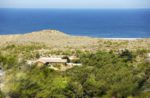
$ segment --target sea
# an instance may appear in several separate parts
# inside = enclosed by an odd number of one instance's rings
[[[101,38],[150,38],[150,9],[37,9],[9,8],[0,8],[0,35],[13,34],[23,34],[35,31],[44,30],[46,29],[57,30],[61,31],[70,35],[81,36],[85,36]]]

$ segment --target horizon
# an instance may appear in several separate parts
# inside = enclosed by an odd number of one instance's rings
[[[31,0],[0,0],[1,4],[0,2],[0,8],[44,8],[49,9],[47,8],[56,9],[145,9],[150,8],[150,1],[146,0],[128,0],[124,1],[116,0],[111,1],[105,0],[92,0],[94,1],[88,0],[81,0],[83,1],[79,0],[74,1],[66,0],[60,0],[62,1],[58,0],[53,1],[51,0],[37,0],[39,1]]]
[[[66,10],[141,10],[139,9],[143,10],[141,9],[145,10],[148,9],[149,11],[150,8],[4,8],[6,7],[2,8],[0,6],[0,9],[53,9]]]

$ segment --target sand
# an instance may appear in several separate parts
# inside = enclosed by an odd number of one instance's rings
[[[137,38],[96,38],[80,36],[74,36],[68,35],[62,32],[55,30],[41,30],[43,31],[38,31],[25,34],[7,35],[0,35],[0,47],[2,47],[5,45],[11,44],[24,45],[32,43],[37,43],[37,44],[41,43],[46,45],[52,48],[60,49],[65,48],[69,49],[70,48],[80,49],[95,50],[99,49],[102,50],[120,49],[126,48],[129,49],[150,49],[150,38],[145,39]]]

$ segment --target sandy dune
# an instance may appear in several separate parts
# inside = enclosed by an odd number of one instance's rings
[[[149,38],[145,39],[127,38],[95,38],[87,37],[75,36],[71,36],[59,31],[55,30],[41,30],[43,31],[39,31],[25,34],[9,35],[1,35],[0,38],[0,46],[11,44],[21,44],[38,43],[43,43],[47,45],[48,46],[55,48],[74,48],[79,49],[77,48],[88,49],[112,49],[119,48],[135,49],[139,48],[150,49],[150,40]]]

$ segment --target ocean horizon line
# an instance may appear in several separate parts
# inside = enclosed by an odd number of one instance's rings
[[[16,8],[18,7],[14,8],[10,8],[0,7],[0,9],[53,9],[66,10],[79,10],[77,9],[86,10],[147,10],[145,9],[149,10],[150,8],[20,8],[22,7],[18,8],[20,7]]]

